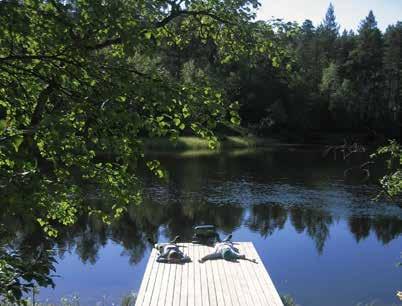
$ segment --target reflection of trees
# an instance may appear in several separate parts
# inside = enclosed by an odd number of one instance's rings
[[[351,233],[353,233],[356,240],[358,242],[363,239],[366,238],[369,234],[371,226],[370,223],[370,218],[366,217],[358,217],[353,216],[348,219],[349,226],[349,230],[350,228]]]
[[[294,207],[290,209],[290,219],[293,226],[298,233],[302,233],[305,229],[306,227],[304,215],[305,215],[304,210],[297,207]]]
[[[70,250],[74,249],[83,262],[95,263],[98,257],[99,250],[104,247],[109,239],[123,246],[125,254],[129,256],[130,262],[135,263],[140,262],[147,247],[147,237],[152,237],[157,235],[159,224],[154,224],[159,220],[154,218],[156,216],[148,213],[151,208],[145,206],[133,206],[128,209],[128,212],[107,226],[98,217],[94,216],[85,219],[81,219],[78,223],[64,231],[61,234],[57,239],[56,247],[61,250],[61,254],[66,250]]]
[[[166,156],[163,163],[167,168],[172,167],[172,171],[169,172],[170,178],[168,184],[160,188],[154,186],[161,186],[157,181],[149,182],[152,187],[148,189],[148,196],[144,207],[147,207],[150,203],[155,206],[160,203],[158,209],[152,211],[161,217],[159,220],[159,225],[163,226],[165,236],[170,239],[179,234],[183,240],[190,241],[193,234],[193,226],[200,224],[213,224],[225,232],[231,232],[236,228],[240,226],[243,218],[244,208],[240,206],[230,205],[214,205],[205,201],[204,194],[199,192],[205,185],[205,178],[209,178],[209,174],[229,170],[226,164],[227,159],[215,155],[208,163],[196,162],[193,160],[180,160],[180,167],[177,167],[178,161],[174,156]],[[160,214],[159,210],[163,210],[163,214]]]
[[[319,253],[323,252],[324,245],[326,240],[329,236],[329,225],[331,225],[333,221],[329,213],[323,210],[309,208],[293,207],[286,209],[282,206],[277,204],[268,204],[264,205],[255,205],[250,208],[250,216],[246,222],[246,224],[251,230],[259,232],[263,236],[265,237],[272,234],[277,229],[282,229],[289,215],[291,223],[297,232],[301,233],[306,230],[307,234],[314,240]]]
[[[50,240],[43,237],[39,228],[35,229],[34,221],[26,223],[27,231],[15,228],[16,223],[10,222],[18,235],[13,240],[16,247],[30,244],[35,246],[44,245],[60,250],[60,256],[65,251],[74,250],[84,262],[94,263],[97,259],[99,251],[110,239],[122,245],[131,262],[136,263],[142,259],[147,246],[147,237],[153,237],[157,240],[158,230],[163,227],[165,237],[169,239],[181,234],[183,240],[189,241],[193,233],[193,226],[197,224],[213,224],[225,232],[232,232],[244,223],[247,227],[265,237],[283,228],[288,219],[298,233],[305,233],[314,240],[318,253],[322,252],[330,233],[330,225],[334,222],[330,212],[323,209],[311,208],[296,206],[285,208],[278,204],[255,205],[249,208],[249,216],[245,219],[245,209],[239,206],[227,205],[216,205],[195,201],[188,201],[184,203],[173,201],[164,204],[148,201],[142,205],[132,207],[121,218],[110,225],[106,225],[94,216],[81,220],[75,225],[60,233],[58,239]],[[402,221],[395,217],[359,217],[353,216],[348,219],[350,231],[358,241],[368,236],[371,231],[375,233],[378,239],[385,244],[397,237],[402,231]]]
[[[4,214],[0,216],[0,305],[4,299],[8,299],[9,301],[19,305],[19,300],[24,293],[28,293],[32,289],[33,285],[38,284],[42,286],[48,286],[53,285],[52,276],[54,261],[54,252],[48,251],[51,247],[51,242],[46,239],[39,239],[36,234],[37,225],[32,220],[13,215]],[[21,231],[20,229],[23,225],[25,220],[27,231]]]
[[[378,240],[385,244],[398,237],[402,232],[402,220],[398,218],[394,217],[381,216],[376,218],[367,216],[351,216],[348,221],[350,230],[354,235],[357,242],[368,237],[371,231],[375,232]]]
[[[60,239],[65,242],[69,241],[68,242],[70,250],[75,247],[75,250],[77,254],[83,262],[89,262],[93,264],[97,261],[98,257],[98,253],[99,249],[107,243],[107,228],[99,219],[94,217],[95,218],[88,218],[85,220],[81,220],[78,226],[74,226],[70,233],[68,230],[66,234],[69,236],[69,239]]]
[[[216,205],[194,199],[181,202],[170,196],[166,202],[147,199],[142,205],[130,207],[120,218],[109,225],[104,224],[96,215],[83,217],[73,226],[60,230],[58,237],[53,239],[46,238],[36,221],[29,217],[29,213],[19,216],[0,216],[0,222],[3,226],[3,233],[0,238],[0,254],[5,246],[23,255],[27,262],[36,256],[40,250],[51,249],[57,250],[62,257],[66,251],[75,251],[83,262],[96,263],[99,252],[109,239],[121,245],[124,249],[124,254],[128,255],[130,262],[137,263],[142,259],[147,248],[147,237],[154,237],[157,241],[160,228],[164,230],[164,235],[169,239],[180,234],[184,240],[189,241],[193,233],[193,225],[198,224],[213,224],[225,232],[231,232],[244,223],[249,229],[266,237],[283,228],[287,220],[298,233],[305,233],[314,240],[318,253],[322,252],[329,234],[329,229],[334,220],[329,211],[322,209],[295,206],[288,208],[278,204],[255,205],[250,207],[247,215],[244,207],[232,205]],[[402,234],[402,220],[395,217],[361,217],[351,216],[348,221],[350,231],[358,241],[365,238],[372,232],[376,233],[377,238],[385,244]],[[43,270],[44,275],[48,275],[50,270]]]
[[[333,218],[328,210],[295,206],[287,208],[277,204],[267,204],[265,205],[255,205],[250,208],[250,215],[244,224],[252,230],[258,232],[264,237],[271,235],[278,229],[282,229],[288,217],[295,230],[299,233],[305,232],[314,240],[318,252],[322,253],[326,241],[330,234],[330,226],[333,222]],[[385,244],[398,237],[402,232],[402,220],[396,217],[376,216],[378,217],[358,216],[351,216],[348,220],[350,232],[353,234],[357,242],[367,237],[371,231],[375,233],[378,240]]]
[[[197,224],[213,224],[226,233],[232,232],[244,224],[251,230],[266,237],[283,228],[288,220],[298,233],[303,233],[312,238],[319,253],[323,251],[327,239],[330,233],[330,226],[333,222],[333,218],[329,210],[299,206],[285,207],[280,204],[252,205],[248,210],[241,206],[228,204],[224,205],[217,205],[206,202],[204,186],[237,177],[241,174],[253,175],[252,181],[263,183],[281,177],[298,180],[303,178],[303,184],[312,184],[316,182],[310,177],[316,160],[306,153],[305,159],[309,166],[292,159],[283,152],[276,154],[258,156],[260,162],[255,162],[255,156],[226,158],[215,156],[194,162],[194,158],[185,161],[174,158],[166,158],[164,165],[171,167],[169,183],[162,185],[152,177],[144,180],[146,188],[142,205],[128,207],[126,212],[117,220],[108,225],[104,223],[95,215],[82,217],[72,226],[60,229],[58,237],[53,239],[45,237],[27,204],[31,199],[32,191],[15,189],[9,192],[10,198],[6,200],[0,197],[0,258],[6,252],[13,252],[17,253],[28,263],[42,254],[42,266],[49,268],[40,270],[38,266],[33,267],[27,264],[26,268],[32,270],[38,268],[37,274],[46,277],[51,273],[49,269],[52,263],[52,253],[47,257],[43,250],[54,249],[61,257],[67,252],[75,252],[83,262],[94,263],[98,260],[100,250],[111,240],[122,246],[131,263],[137,263],[142,260],[147,249],[147,238],[151,237],[157,240],[161,229],[168,240],[179,234],[184,241],[190,241],[193,234],[193,226]],[[374,217],[364,216],[351,216],[348,221],[350,231],[358,242],[374,232],[378,240],[385,244],[402,234],[402,220],[395,217],[378,216]],[[110,211],[112,204],[103,199],[93,200],[87,205],[106,212]],[[97,186],[89,186],[85,194],[97,195]],[[224,191],[225,201],[229,203],[233,194]],[[270,177],[259,170],[262,166],[270,169]],[[237,187],[229,192],[241,192]],[[284,162],[289,166],[283,168]],[[294,176],[295,171],[300,177]],[[333,171],[339,171],[334,166]]]
[[[242,225],[243,219],[246,226],[265,237],[272,234],[275,230],[283,228],[288,218],[295,229],[299,233],[305,232],[315,241],[318,252],[322,252],[326,240],[329,236],[329,227],[332,223],[333,219],[329,212],[321,209],[305,208],[295,206],[288,208],[275,204],[255,205],[250,208],[250,215],[244,220],[245,208],[238,206],[224,205],[220,206],[206,203],[190,201],[181,204],[177,201],[161,204],[150,201],[142,205],[131,207],[126,214],[108,226],[94,216],[80,219],[75,225],[60,232],[58,237],[54,239],[45,238],[35,221],[30,219],[26,216],[12,218],[8,217],[2,224],[6,227],[8,235],[2,235],[1,243],[14,249],[44,248],[55,248],[61,256],[67,251],[75,250],[83,262],[95,263],[97,259],[99,251],[110,239],[122,245],[131,262],[135,263],[141,260],[147,247],[147,237],[153,237],[157,239],[159,228],[163,228],[165,236],[170,239],[179,234],[185,240],[190,240],[193,233],[192,227],[197,224],[213,224],[225,232],[231,232]],[[402,221],[395,217],[385,217],[351,216],[348,221],[350,231],[358,241],[367,237],[371,231],[375,233],[378,239],[385,244],[402,234]]]
[[[166,237],[171,238],[179,234],[186,240],[191,239],[194,224],[214,224],[224,231],[230,232],[241,225],[243,217],[243,208],[230,206],[218,206],[201,203],[190,202],[183,204],[176,201],[160,204],[148,201],[142,205],[130,207],[127,212],[109,225],[104,224],[96,215],[82,217],[72,226],[61,229],[58,236],[52,239],[44,235],[42,230],[34,219],[29,219],[29,214],[13,218],[6,217],[2,223],[6,228],[7,235],[2,235],[1,246],[7,245],[8,248],[18,250],[50,249],[54,249],[61,258],[67,252],[75,251],[83,262],[96,263],[100,249],[105,246],[109,239],[123,246],[124,253],[128,255],[131,263],[136,263],[141,260],[147,247],[147,238],[152,237],[157,240],[159,228],[164,228]],[[35,254],[30,251],[26,255],[34,258]],[[21,218],[25,222],[18,222]]]
[[[277,229],[282,229],[287,219],[287,212],[283,207],[279,205],[274,204],[272,205],[255,205],[251,207],[250,212],[250,218],[246,221],[246,225],[252,230],[260,233],[264,237],[270,235]]]
[[[292,224],[299,233],[306,229],[307,233],[315,242],[318,253],[322,253],[325,243],[325,242],[329,236],[329,226],[333,223],[333,219],[331,215],[326,211],[321,209],[317,209],[298,207],[292,207],[289,212]]]
[[[380,217],[373,220],[373,228],[375,232],[378,239],[379,240],[386,244],[397,237],[402,233],[402,220],[395,218]]]
[[[165,229],[164,235],[170,239],[179,234],[183,240],[190,241],[193,234],[193,226],[200,224],[211,224],[215,225],[220,229],[226,232],[231,232],[242,224],[244,208],[239,206],[227,205],[214,205],[201,202],[188,201],[184,203],[173,201],[165,207],[166,216],[161,224]]]

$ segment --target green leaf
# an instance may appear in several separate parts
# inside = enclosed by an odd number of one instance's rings
[[[221,62],[223,64],[229,63],[232,59],[232,55],[228,55],[225,57],[224,58]]]
[[[149,40],[150,39],[152,38],[152,32],[150,31],[148,31],[144,33],[145,38]]]
[[[19,136],[15,136],[12,142],[12,144],[16,152],[18,152],[19,148],[19,147],[23,141],[23,136],[21,135],[17,135]]]
[[[279,68],[279,65],[280,67],[279,61],[277,57],[273,57],[272,60],[272,66],[275,68]]]
[[[178,118],[174,118],[173,121],[176,126],[179,126],[181,124],[181,120]]]
[[[231,120],[231,123],[237,126],[240,125],[240,118],[236,117],[231,117],[230,122]]]
[[[5,120],[0,120],[0,134],[2,133],[5,128],[6,130],[7,125],[7,121]]]
[[[188,107],[186,106],[188,105],[185,105],[182,110],[183,116],[184,118],[188,118],[190,116],[190,112]]]
[[[163,178],[164,176],[164,171],[160,169],[159,168],[156,172],[156,173],[159,178]]]

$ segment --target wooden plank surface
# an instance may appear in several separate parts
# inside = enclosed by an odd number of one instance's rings
[[[216,294],[215,285],[214,281],[213,276],[211,261],[207,261],[202,265],[204,269],[203,273],[204,273],[205,277],[206,278],[204,278],[207,283],[208,292],[209,300],[209,305],[212,306],[217,306],[219,305],[217,301]],[[201,247],[202,253],[202,257],[206,255],[210,252],[209,248],[205,246]]]
[[[235,262],[226,261],[222,259],[207,261],[202,264],[197,261],[208,254],[213,252],[214,248],[190,243],[183,243],[179,244],[184,252],[189,255],[192,261],[185,264],[156,263],[157,250],[152,250],[144,275],[136,302],[136,306],[161,305],[176,306],[174,305],[189,306],[199,305],[206,306],[222,305],[227,306],[237,305],[254,306],[283,306],[277,291],[253,244],[249,242],[238,242],[234,244],[239,250],[241,254],[245,254],[247,258],[255,258],[257,263],[245,260],[239,260]]]
[[[155,250],[152,250],[143,278],[138,296],[137,297],[136,302],[140,305],[142,305],[144,301],[146,291],[147,292],[149,292],[149,285],[151,272],[154,267],[155,260],[156,258],[156,254]]]

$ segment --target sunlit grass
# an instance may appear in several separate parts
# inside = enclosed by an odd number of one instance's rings
[[[230,157],[235,157],[240,156],[249,155],[255,152],[257,152],[256,148],[231,148],[233,149],[224,150],[198,149],[192,149],[180,151],[168,150],[152,150],[152,152],[148,152],[148,156],[154,154],[158,156],[169,155],[173,155],[179,158],[190,158],[205,157],[217,155],[221,155],[223,154]]]
[[[144,141],[146,150],[157,151],[178,151],[197,150],[214,151],[209,149],[208,141],[197,137],[185,136],[187,137],[179,137],[175,144],[166,138],[157,138],[147,139]],[[243,148],[266,147],[277,143],[274,139],[266,138],[262,138],[251,136],[227,136],[220,139],[216,148],[215,151],[231,148]]]

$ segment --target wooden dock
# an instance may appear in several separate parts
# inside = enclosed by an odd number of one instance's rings
[[[135,306],[162,305],[182,305],[195,306],[199,305],[208,306],[217,305],[260,306],[284,306],[275,287],[254,246],[251,242],[240,242],[235,244],[241,254],[245,254],[249,258],[256,258],[257,264],[242,259],[237,262],[230,262],[223,259],[208,261],[202,264],[198,262],[198,259],[212,252],[213,248],[211,247],[188,243],[178,244],[184,247],[184,252],[191,257],[192,262],[184,264],[169,264],[156,262],[157,250],[152,250],[144,275]]]

